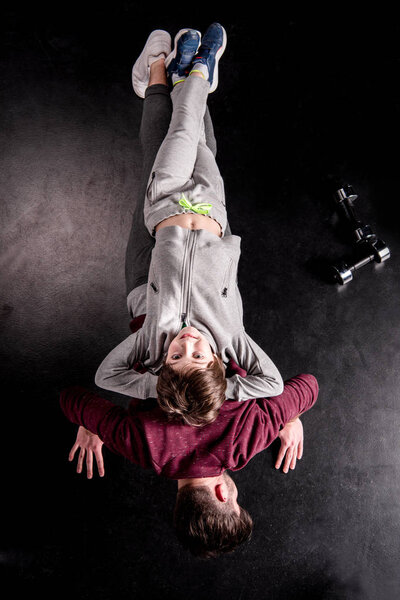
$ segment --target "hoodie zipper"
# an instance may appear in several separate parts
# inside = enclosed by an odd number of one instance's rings
[[[226,270],[221,291],[222,298],[223,297],[227,297],[228,293],[229,282],[230,280],[231,272],[233,264],[233,260],[231,257],[229,260],[228,266]]]
[[[193,264],[196,242],[196,230],[188,230],[187,240],[185,246],[182,275],[182,285],[181,316],[181,321],[186,323],[190,308],[190,294],[192,282]]]

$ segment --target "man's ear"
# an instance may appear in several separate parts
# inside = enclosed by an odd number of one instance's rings
[[[215,494],[217,498],[220,502],[227,502],[228,498],[228,492],[227,487],[225,483],[221,483],[215,486]]]

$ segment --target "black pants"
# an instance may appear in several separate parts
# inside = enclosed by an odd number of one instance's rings
[[[143,163],[138,201],[133,214],[131,229],[126,251],[125,269],[126,289],[127,296],[135,288],[147,282],[152,250],[156,241],[150,234],[145,226],[143,212],[146,188],[158,150],[168,130],[172,112],[172,105],[169,87],[161,84],[156,84],[147,88],[145,95],[140,130],[140,139],[143,156]],[[205,114],[204,121],[207,145],[216,156],[216,143],[213,126],[208,107]],[[224,235],[231,235],[231,230],[228,222]]]

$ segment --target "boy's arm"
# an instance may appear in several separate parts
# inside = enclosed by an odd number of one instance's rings
[[[105,358],[100,365],[95,376],[95,382],[99,387],[140,399],[153,398],[157,397],[156,385],[158,377],[149,371],[140,374],[133,366],[145,356],[147,350],[143,347],[143,340],[139,330],[129,336],[113,349]]]
[[[273,397],[282,393],[283,389],[283,380],[277,368],[273,362],[261,348],[245,333],[245,337],[238,341],[236,350],[238,365],[247,372],[246,377],[236,374],[227,378],[226,398],[233,400],[240,401],[257,398]]]

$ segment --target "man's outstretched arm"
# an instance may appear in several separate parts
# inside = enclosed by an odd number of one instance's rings
[[[103,443],[109,450],[126,458],[135,464],[142,464],[145,459],[141,437],[133,419],[123,407],[119,406],[80,386],[73,386],[63,390],[60,395],[60,406],[66,417],[73,423],[80,426],[76,441],[70,452],[71,461],[79,447],[78,468],[86,455],[86,465],[90,473],[93,462],[93,452],[99,468],[99,458],[101,454],[101,447]]]
[[[282,395],[256,401],[267,417],[264,424],[267,434],[263,441],[265,449],[277,438],[280,438],[281,444],[275,466],[278,470],[283,464],[283,472],[288,473],[289,469],[295,469],[296,461],[302,457],[303,453],[304,439],[303,426],[299,417],[313,406],[317,400],[319,389],[318,383],[315,377],[309,374],[301,374],[286,381]]]

